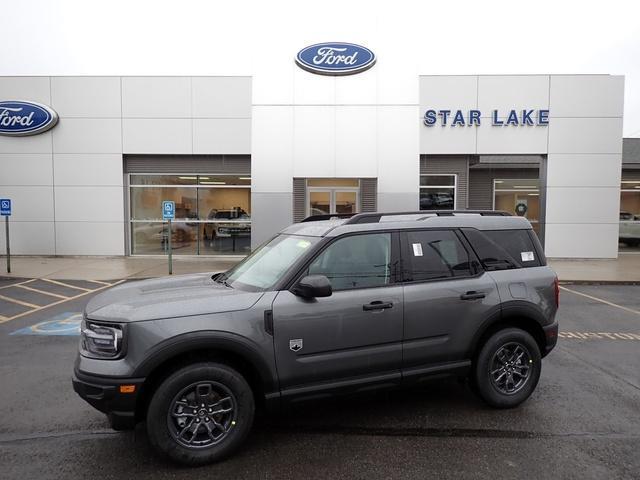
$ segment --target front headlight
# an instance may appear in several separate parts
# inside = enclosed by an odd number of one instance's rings
[[[116,358],[121,354],[123,346],[123,329],[121,325],[100,323],[85,319],[83,319],[81,326],[81,345],[82,353],[86,356],[97,358]]]

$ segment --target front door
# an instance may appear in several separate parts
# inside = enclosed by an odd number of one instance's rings
[[[403,309],[402,286],[395,283],[395,265],[397,257],[397,235],[390,233],[368,233],[338,238],[321,251],[301,275],[325,275],[332,282],[333,294],[328,298],[305,299],[294,295],[289,291],[280,291],[273,303],[274,336],[277,367],[283,395],[310,392],[318,389],[366,384],[372,382],[399,382],[402,351]]]

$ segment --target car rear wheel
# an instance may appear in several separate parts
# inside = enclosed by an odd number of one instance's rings
[[[541,357],[538,345],[530,334],[518,328],[508,328],[497,332],[487,339],[480,351],[473,372],[475,390],[486,403],[497,408],[512,408],[524,402],[534,391],[538,382],[541,371]]]
[[[238,448],[250,431],[253,421],[255,408],[253,394],[250,387],[241,374],[226,365],[215,363],[198,363],[183,368],[170,375],[156,390],[151,400],[147,414],[147,430],[150,442],[154,448],[174,461],[188,465],[198,465],[218,461],[229,455]]]

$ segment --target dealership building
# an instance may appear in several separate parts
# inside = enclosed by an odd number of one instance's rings
[[[397,71],[392,60],[371,53],[367,65],[349,71],[310,66],[296,50],[276,52],[283,67],[276,71],[264,68],[246,76],[98,77],[0,77],[0,131],[3,118],[22,114],[15,131],[0,136],[0,198],[12,199],[11,253],[27,255],[157,255],[166,253],[168,236],[160,205],[167,199],[176,203],[172,237],[175,255],[243,255],[289,224],[312,214],[380,211],[496,209],[527,217],[542,240],[549,258],[616,258],[621,250],[634,250],[619,243],[620,211],[640,215],[640,139],[622,139],[624,76],[600,75],[423,75],[410,69]],[[17,132],[31,120],[12,102],[40,105],[54,117],[47,129],[37,132]],[[336,51],[340,51],[339,44],[325,44]]]

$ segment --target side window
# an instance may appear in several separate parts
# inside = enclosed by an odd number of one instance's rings
[[[464,234],[467,238],[478,255],[484,267],[488,270],[501,270],[513,268],[533,267],[541,265],[541,261],[530,237],[527,230],[503,230],[481,231],[473,229],[465,229]]]
[[[308,271],[309,275],[319,274],[324,275],[330,280],[334,290],[341,290],[382,286],[389,284],[391,277],[391,234],[387,233],[355,235],[338,239],[323,251],[310,265]]]
[[[406,267],[409,280],[416,281],[463,276],[469,276],[471,272],[468,253],[454,232],[445,230],[441,231],[427,230],[423,231],[410,231],[406,232],[408,248],[408,259]]]

